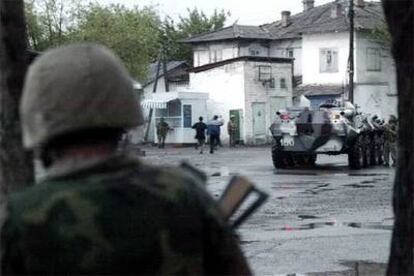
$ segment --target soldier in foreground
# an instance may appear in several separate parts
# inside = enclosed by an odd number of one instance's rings
[[[3,275],[16,274],[44,275],[79,274],[173,274],[186,275],[190,274],[243,275],[251,273],[232,233],[214,202],[203,188],[198,178],[177,168],[165,168],[146,165],[138,160],[116,153],[118,142],[125,130],[143,124],[142,116],[133,96],[132,84],[126,70],[115,56],[105,48],[89,44],[62,47],[46,52],[30,67],[26,80],[21,106],[21,110],[24,144],[29,149],[36,149],[46,169],[46,175],[41,182],[24,191],[10,196],[8,203],[8,217],[1,232],[2,270]]]

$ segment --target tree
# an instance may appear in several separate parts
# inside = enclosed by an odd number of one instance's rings
[[[33,164],[31,155],[23,150],[19,113],[19,101],[21,96],[24,78],[27,67],[27,42],[23,4],[23,0],[6,1],[2,0],[0,4],[0,92],[0,179],[0,188],[3,195],[9,191],[17,190],[33,183],[34,178],[33,171]]]
[[[149,63],[157,58],[159,50],[158,40],[159,34],[159,26],[161,22],[156,12],[150,7],[146,7],[142,9],[136,7],[129,9],[121,5],[102,6],[98,4],[90,4],[81,11],[78,18],[79,22],[77,28],[70,35],[70,41],[90,41],[100,43],[110,48],[122,59],[132,76],[141,80],[145,79]]]
[[[413,96],[414,86],[414,58],[413,54],[414,40],[414,20],[413,16],[414,4],[413,0],[382,0],[385,13],[392,39],[392,51],[396,63],[398,96],[399,101],[398,112],[400,120],[398,134],[399,151],[398,164],[394,186],[393,204],[395,217],[394,227],[392,237],[390,256],[387,275],[414,275],[414,176],[413,172],[414,156],[413,152],[414,146],[414,116],[412,111],[414,108],[414,100]]]
[[[69,41],[69,37],[68,35],[72,29],[76,27],[78,14],[78,10],[82,8],[80,0],[25,0],[25,11],[29,42],[32,48],[39,51],[42,51],[50,47],[61,45]]]
[[[185,60],[191,63],[192,61],[192,51],[191,46],[182,43],[181,40],[185,39],[192,36],[207,32],[215,31],[221,29],[224,25],[228,16],[230,16],[230,13],[223,10],[219,11],[215,10],[212,16],[207,16],[203,11],[199,11],[196,7],[192,9],[187,9],[187,16],[180,16],[177,25],[170,17],[166,17],[162,25],[161,32],[161,38],[167,50],[167,55],[171,61],[172,59],[179,60]]]
[[[384,23],[384,24],[377,26],[372,30],[371,34],[372,38],[384,44],[384,45],[391,46],[391,35],[385,22]]]

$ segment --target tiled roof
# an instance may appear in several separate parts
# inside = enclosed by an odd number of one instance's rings
[[[336,85],[300,85],[294,89],[294,97],[302,95],[307,96],[313,96],[332,95],[339,95],[343,93],[344,89],[342,86]]]
[[[271,57],[251,56],[240,56],[242,57],[231,58],[233,59],[228,59],[213,63],[211,63],[189,69],[190,70],[187,71],[196,73],[208,70],[225,65],[231,63],[241,61],[265,62],[274,63],[293,63],[294,59],[290,58]]]
[[[144,85],[145,86],[155,81],[156,77],[157,71],[158,62],[154,62],[156,63],[151,63],[148,70],[147,79]],[[168,72],[183,65],[187,65],[185,61],[171,61],[167,63],[167,72]],[[164,75],[162,63],[161,62],[159,74],[159,78],[163,76]]]
[[[300,37],[303,34],[335,32],[340,32],[349,30],[349,20],[345,14],[345,3],[338,1],[315,7],[307,11],[291,16],[289,25],[285,27],[282,26],[281,21],[277,21],[269,24],[264,25],[261,27],[268,29],[274,39],[279,39]],[[383,23],[384,23],[384,16],[382,10],[381,2],[369,2],[363,7],[355,7],[355,20],[354,22],[356,30],[370,30]],[[331,16],[333,7],[338,4],[342,5],[342,14],[334,18]]]
[[[251,26],[232,24],[234,25],[216,31],[205,33],[191,37],[182,41],[188,43],[199,42],[203,42],[224,40],[243,39],[259,39],[270,40],[271,36],[266,29],[260,26]]]
[[[301,37],[304,34],[334,32],[340,32],[349,30],[349,22],[345,10],[347,1],[342,0],[338,0],[333,2],[318,6],[306,11],[290,16],[289,22],[287,26],[283,26],[281,20],[272,23],[259,26],[247,26],[233,25],[214,32],[204,33],[184,40],[184,42],[191,43],[198,43],[210,41],[215,41],[237,39],[260,39],[265,40],[284,39]],[[355,6],[355,28],[358,30],[372,30],[377,26],[385,23],[381,3],[379,2],[366,2],[364,7]],[[332,11],[336,4],[341,4],[343,12],[335,18],[331,17]]]

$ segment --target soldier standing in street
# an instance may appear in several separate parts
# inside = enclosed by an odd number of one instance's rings
[[[206,137],[205,133],[207,128],[207,126],[203,121],[203,117],[200,116],[199,118],[199,122],[194,124],[192,127],[192,128],[196,130],[196,132],[195,139],[196,139],[198,143],[197,145],[197,149],[200,148],[200,154],[203,154],[203,151]]]
[[[43,180],[22,192],[8,195],[8,215],[1,231],[2,275],[77,275],[86,274],[101,275],[105,274],[152,275],[237,275],[250,274],[250,270],[232,233],[216,205],[203,187],[202,180],[178,168],[158,167],[151,166],[117,151],[119,141],[124,131],[142,124],[143,119],[139,105],[135,101],[131,79],[121,62],[108,49],[92,44],[76,44],[47,51],[31,65],[27,75],[20,109],[22,121],[24,146],[29,149],[36,150],[46,170]]]
[[[229,143],[230,147],[235,147],[236,143],[235,138],[237,130],[237,126],[234,120],[235,120],[235,116],[233,115],[231,115],[227,125],[227,129],[229,137]]]
[[[166,123],[163,117],[162,117],[156,127],[158,142],[158,147],[160,148],[164,148],[165,146],[165,141],[169,130],[173,130],[169,127],[168,123]]]
[[[389,122],[388,120],[388,124],[385,125],[385,129],[384,136],[385,134],[384,149],[384,165],[388,167],[388,166],[392,165],[390,163],[390,156],[391,154],[392,163],[393,161],[392,166],[396,166],[397,152],[397,119],[394,115],[390,115]]]

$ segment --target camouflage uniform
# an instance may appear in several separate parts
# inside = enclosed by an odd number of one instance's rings
[[[385,130],[384,134],[385,138],[384,145],[384,165],[387,166],[391,165],[390,162],[390,155],[391,155],[392,162],[394,167],[396,165],[397,153],[397,119],[393,116],[392,115],[389,121],[385,126]]]
[[[157,123],[156,130],[157,130],[158,146],[160,148],[164,148],[165,146],[165,142],[167,134],[170,129],[169,125],[163,120],[162,118],[158,124]]]
[[[235,240],[212,200],[197,180],[175,168],[158,168],[146,165],[136,160],[120,156],[115,156],[107,160],[101,160],[90,166],[86,164],[75,169],[70,165],[51,172],[47,180],[23,192],[11,196],[9,202],[9,215],[2,232],[1,243],[3,249],[2,268],[4,274],[39,274],[43,275],[62,274],[152,274],[164,275],[171,274],[185,275],[246,273],[248,269]]]
[[[45,178],[39,183],[21,192],[9,195],[8,202],[8,215],[1,231],[1,267],[3,275],[14,274],[47,275],[76,274],[132,274],[136,275],[149,274],[167,275],[174,274],[251,274],[238,245],[212,199],[203,188],[200,179],[177,168],[165,168],[148,166],[135,159],[119,154],[114,149],[108,152],[67,155],[63,158],[56,157],[46,169]],[[142,124],[143,120],[140,108],[134,98],[131,79],[119,60],[105,48],[89,44],[82,44],[63,47],[47,51],[31,66],[27,75],[20,110],[22,119],[23,141],[27,149],[57,150],[50,146],[50,142],[80,130],[111,129],[128,129]],[[97,149],[89,144],[83,144],[89,149]],[[72,149],[79,149],[72,141]]]
[[[237,126],[234,121],[234,117],[231,117],[227,125],[227,127],[229,138],[229,143],[230,147],[234,147],[236,143],[235,138],[236,140],[236,136]]]

